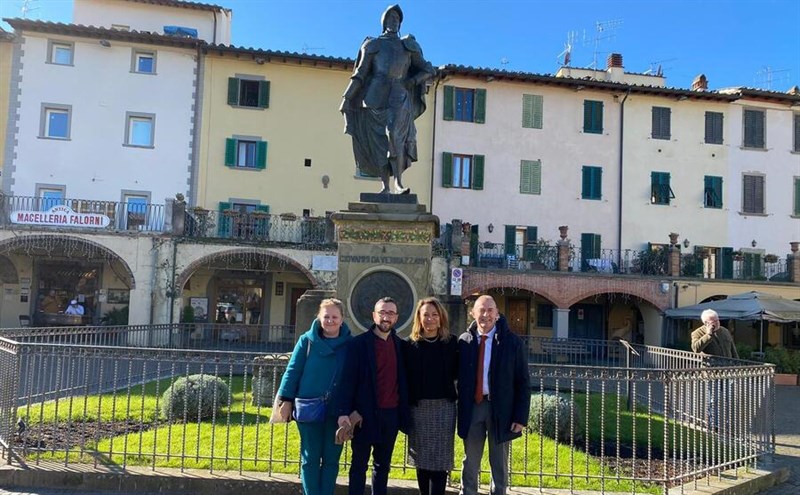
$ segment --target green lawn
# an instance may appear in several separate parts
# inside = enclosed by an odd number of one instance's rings
[[[230,383],[232,393],[231,406],[224,408],[217,419],[185,424],[155,425],[147,430],[94,441],[87,438],[85,445],[73,447],[69,452],[50,452],[31,454],[62,460],[68,455],[73,462],[86,462],[97,457],[114,464],[223,470],[260,471],[282,473],[299,473],[299,436],[295,425],[272,425],[268,423],[271,409],[252,406],[250,393],[243,393],[243,379],[235,376]],[[572,482],[575,489],[599,489],[601,472],[606,479],[605,490],[627,492],[633,491],[633,482],[624,480],[615,481],[616,474],[607,466],[601,465],[600,459],[536,434],[529,434],[512,444],[511,473],[527,472],[537,474],[512,474],[512,486],[541,486],[567,489],[571,486],[570,473],[577,475]],[[18,409],[18,414],[28,417],[29,425],[91,421],[127,420],[151,422],[157,419],[157,402],[171,381],[163,380],[115,393],[34,405]],[[644,440],[648,421],[653,429],[653,441],[660,444],[663,434],[655,435],[656,428],[663,432],[663,420],[638,412],[623,411],[620,415],[620,432],[623,441],[630,442],[634,417],[637,425],[636,440]],[[616,397],[606,395],[604,438],[609,439],[616,435]],[[590,438],[596,438],[600,431],[599,423],[600,397],[592,395],[590,399]],[[394,465],[403,467],[406,449],[405,437],[400,434],[393,458]],[[395,467],[390,476],[394,478],[415,479],[413,468]],[[458,480],[463,448],[460,439],[456,439],[454,479]],[[636,483],[636,491],[660,493],[660,487]],[[346,475],[350,452],[346,451],[339,474]],[[585,405],[585,395],[576,394],[576,402]],[[483,467],[488,472],[488,461],[485,453]],[[489,474],[483,474],[483,483],[489,483]]]

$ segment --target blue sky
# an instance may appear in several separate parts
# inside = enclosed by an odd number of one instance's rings
[[[553,73],[559,68],[559,57],[571,32],[575,33],[572,51],[572,66],[587,66],[596,61],[603,68],[608,52],[622,52],[626,71],[643,72],[661,67],[670,87],[689,87],[694,76],[704,72],[712,89],[734,86],[748,86],[784,92],[800,82],[800,0],[557,0],[407,0],[399,2],[405,13],[402,34],[413,33],[422,46],[427,59],[437,66],[448,63],[538,73]],[[233,9],[233,45],[341,57],[354,57],[364,36],[380,34],[380,16],[389,0],[220,0],[211,2]],[[72,0],[29,0],[29,18],[71,23]],[[0,0],[1,17],[19,17],[22,0]]]

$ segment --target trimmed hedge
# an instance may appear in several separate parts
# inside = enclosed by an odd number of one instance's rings
[[[531,432],[540,434],[564,443],[569,443],[571,438],[570,401],[559,395],[548,393],[537,393],[531,395],[531,404],[528,425]],[[573,442],[583,441],[585,430],[582,408],[578,404],[574,404],[572,411],[572,424],[574,428]]]
[[[230,389],[224,381],[212,375],[202,374],[197,374],[179,378],[164,392],[161,398],[161,412],[164,418],[192,421],[196,421],[211,418],[229,403],[230,395]]]

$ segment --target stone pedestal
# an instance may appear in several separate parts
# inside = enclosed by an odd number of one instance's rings
[[[680,248],[676,245],[671,245],[668,249],[668,256],[667,269],[669,276],[674,277],[681,277],[681,253]]]
[[[437,217],[426,212],[425,206],[421,205],[392,201],[383,203],[373,202],[350,203],[347,210],[334,213],[332,217],[338,236],[338,268],[337,295],[344,303],[346,311],[345,319],[355,333],[368,329],[372,322],[372,312],[375,302],[382,297],[389,296],[397,301],[399,314],[397,329],[402,334],[407,334],[411,327],[414,307],[417,300],[430,294],[430,267],[432,251],[431,244],[438,233],[439,222]],[[393,195],[379,195],[393,199]]]

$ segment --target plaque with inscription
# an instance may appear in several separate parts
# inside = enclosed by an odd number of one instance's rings
[[[397,303],[399,315],[396,327],[401,329],[412,319],[415,302],[413,290],[407,281],[401,276],[394,272],[386,270],[381,270],[370,273],[359,280],[353,289],[350,298],[351,307],[355,318],[364,328],[370,328],[373,323],[372,314],[375,303],[382,297],[392,297]]]

